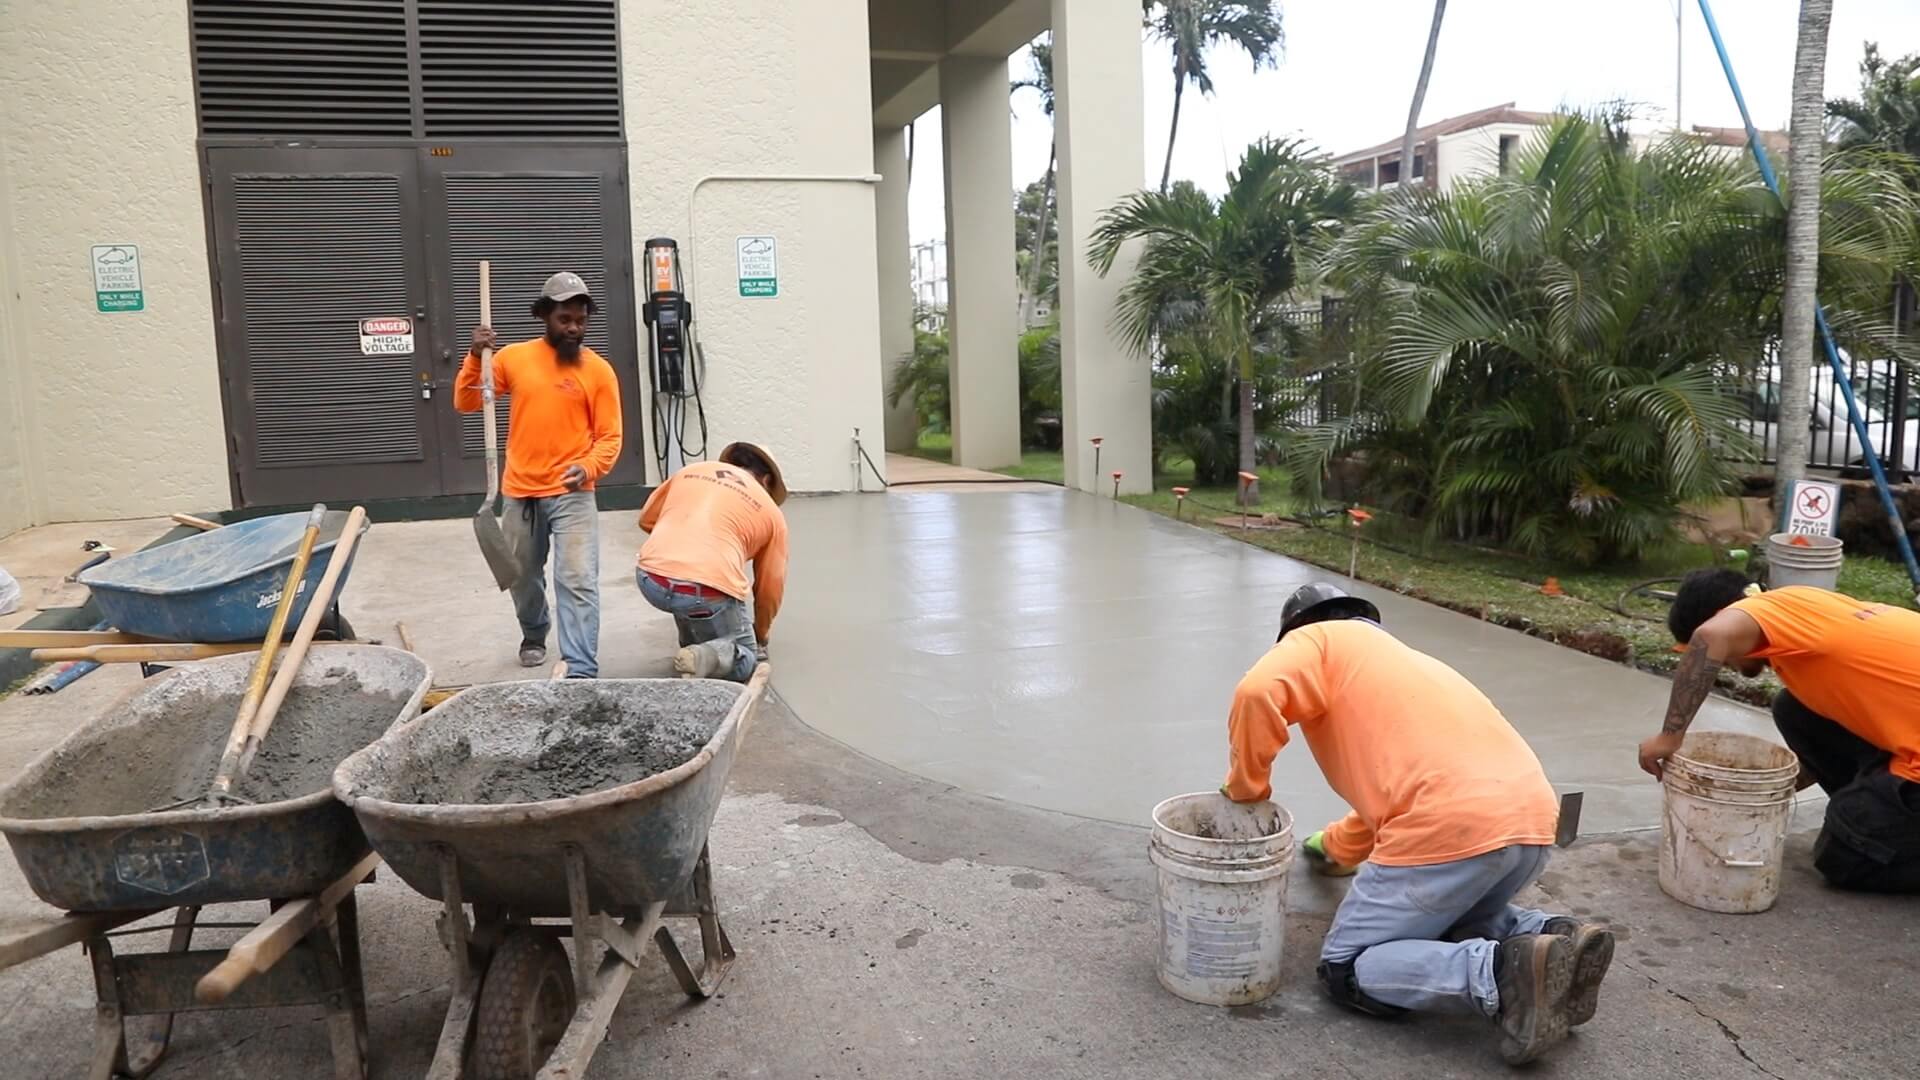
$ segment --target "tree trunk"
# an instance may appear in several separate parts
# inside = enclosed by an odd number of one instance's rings
[[[1049,163],[1046,171],[1036,232],[1025,284],[1022,308],[1022,330],[1032,329],[1036,319],[1038,299],[1038,289],[1047,247],[1046,238],[1056,179],[1057,139],[1051,144]]]
[[[1249,349],[1241,358],[1239,386],[1239,470],[1248,473],[1256,473],[1256,427],[1254,403],[1254,382],[1251,353]],[[1242,489],[1243,505],[1253,505],[1259,501],[1259,486],[1257,480],[1246,483]]]
[[[1790,196],[1780,349],[1780,406],[1774,498],[1782,522],[1790,509],[1793,484],[1805,476],[1810,447],[1812,402],[1811,369],[1815,331],[1824,110],[1823,76],[1833,0],[1802,0],[1795,61],[1788,168]]]
[[[1176,61],[1175,72],[1175,89],[1171,122],[1163,172],[1159,190],[1164,195],[1169,187],[1171,164],[1179,120],[1186,73],[1183,61]]]
[[[1414,180],[1413,165],[1419,119],[1434,63],[1447,0],[1435,0],[1433,18],[1423,60],[1414,91],[1400,153],[1400,171],[1399,178],[1402,188],[1410,188]],[[1429,172],[1437,164],[1429,162]]]

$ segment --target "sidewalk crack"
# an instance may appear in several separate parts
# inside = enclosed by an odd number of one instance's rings
[[[1787,1079],[1764,1066],[1749,1053],[1742,1043],[1742,1036],[1722,1020],[1708,1011],[1688,996],[1666,985],[1656,978],[1622,958],[1616,958],[1620,964],[1647,981],[1650,988],[1656,989],[1684,1003],[1699,1016],[1712,1022],[1740,1057],[1758,1071],[1775,1080]]]

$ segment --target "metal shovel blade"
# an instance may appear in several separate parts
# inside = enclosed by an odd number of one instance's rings
[[[1583,792],[1575,791],[1564,794],[1561,798],[1555,841],[1556,846],[1563,848],[1568,847],[1577,837],[1580,817],[1583,801]]]
[[[519,570],[510,545],[488,500],[484,502],[473,520],[475,536],[490,571],[500,590],[510,589],[519,579]]]

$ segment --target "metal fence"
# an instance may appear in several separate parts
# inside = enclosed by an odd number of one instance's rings
[[[1891,359],[1858,359],[1842,351],[1854,392],[1864,414],[1870,444],[1890,474],[1920,474],[1920,405],[1911,368]],[[1816,356],[1812,376],[1812,426],[1808,462],[1811,468],[1841,470],[1864,469],[1864,455],[1857,432],[1852,427],[1841,388],[1823,354]],[[1779,439],[1779,369],[1776,347],[1770,347],[1762,363],[1749,372],[1728,372],[1747,408],[1747,416],[1736,425],[1751,439],[1751,448],[1762,465],[1776,462]],[[1299,427],[1338,419],[1343,411],[1337,378],[1330,371],[1286,380],[1283,391],[1288,401],[1299,401],[1284,413],[1286,423]],[[1281,308],[1280,313],[1306,340],[1312,353],[1328,360],[1343,354],[1346,325],[1338,298],[1326,297],[1318,304]],[[1900,314],[1905,325],[1913,325],[1913,303],[1909,298]]]
[[[1914,401],[1911,373],[1905,364],[1886,359],[1864,360],[1843,355],[1852,387],[1865,421],[1869,444],[1890,473],[1920,471],[1915,455],[1920,452],[1920,410]],[[1817,357],[1812,372],[1812,405],[1808,467],[1841,470],[1865,467],[1863,444],[1851,423],[1841,387],[1825,357]],[[1776,462],[1780,431],[1778,422],[1781,401],[1776,346],[1768,350],[1767,363],[1744,377],[1740,391],[1749,415],[1739,426],[1751,437],[1754,449],[1763,463]]]

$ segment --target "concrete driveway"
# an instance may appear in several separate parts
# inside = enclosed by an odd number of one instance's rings
[[[776,702],[749,735],[712,836],[720,908],[742,957],[721,998],[691,1007],[651,959],[624,1001],[590,1074],[596,1078],[1140,1078],[1259,1075],[1480,1077],[1501,1070],[1486,1026],[1470,1021],[1375,1022],[1335,1011],[1314,986],[1313,958],[1342,884],[1294,874],[1285,987],[1262,1006],[1220,1011],[1174,1000],[1154,982],[1154,879],[1139,823],[1156,798],[1217,783],[1224,756],[1224,706],[1234,680],[1271,640],[1284,592],[1315,570],[1086,495],[993,493],[794,500],[795,570],[790,604],[774,635]],[[1533,1074],[1557,1077],[1839,1078],[1910,1071],[1908,1008],[1920,995],[1920,928],[1910,899],[1846,896],[1825,890],[1806,867],[1808,834],[1796,836],[1780,906],[1761,916],[1715,916],[1671,902],[1656,887],[1655,789],[1632,774],[1631,741],[1657,714],[1664,683],[1461,617],[1374,593],[1392,627],[1480,680],[1533,742],[1557,780],[1588,789],[1587,839],[1560,854],[1533,899],[1541,905],[1614,919],[1624,941],[1597,1020]],[[376,526],[355,572],[346,608],[364,636],[396,640],[400,620],[443,684],[519,678],[510,605],[490,584],[465,520]],[[448,999],[448,972],[427,902],[388,874],[361,892],[376,1078],[422,1076]],[[0,1047],[10,1076],[75,1075],[89,1056],[93,994],[84,958],[71,950],[0,973]],[[313,1009],[186,1016],[160,1079],[322,1075],[327,1061],[324,1025]],[[671,625],[641,602],[631,582],[634,514],[603,515],[604,675],[662,675],[673,644]],[[53,697],[0,699],[0,778],[138,683],[131,669],[105,669]],[[1283,753],[1279,795],[1307,821],[1335,809],[1300,746]],[[12,861],[0,859],[0,924],[36,906]],[[1727,705],[1717,721],[1753,726],[1758,714]]]

